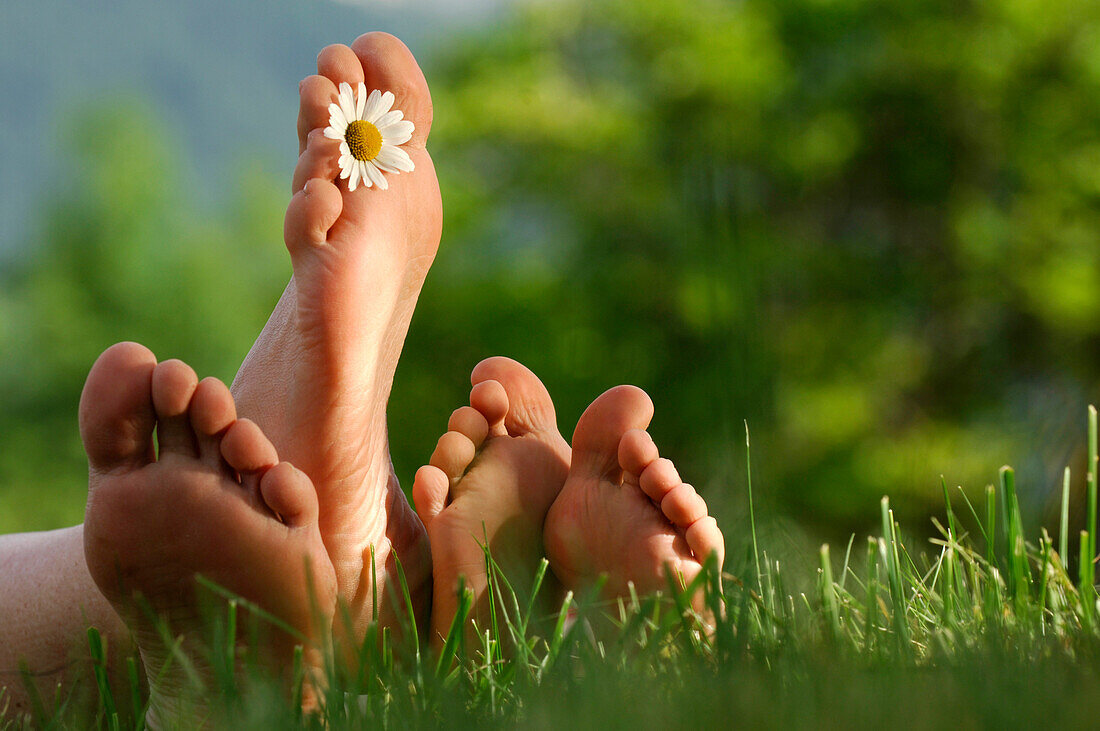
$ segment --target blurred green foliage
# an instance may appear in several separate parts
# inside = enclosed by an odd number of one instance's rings
[[[735,521],[744,502],[744,419],[753,427],[753,466],[767,507],[834,534],[858,529],[885,492],[905,515],[927,514],[939,504],[939,477],[979,490],[1002,462],[1021,460],[1073,433],[1095,384],[1100,342],[1100,7],[1086,0],[981,2],[838,0],[611,0],[601,3],[535,3],[434,53],[427,72],[437,111],[432,143],[444,194],[445,237],[413,322],[390,405],[391,441],[399,474],[406,485],[468,390],[468,369],[488,354],[507,354],[529,365],[551,388],[566,435],[585,405],[604,388],[627,381],[647,389],[657,405],[653,434],[720,516]],[[83,488],[75,415],[80,382],[97,353],[116,339],[134,339],[229,380],[290,272],[279,238],[284,182],[244,175],[240,194],[219,212],[198,211],[180,187],[164,129],[124,106],[109,104],[74,137],[74,176],[62,193],[45,202],[40,257],[3,277],[0,310],[0,530],[41,528],[79,519]],[[1051,472],[1045,454],[1020,467],[1035,509]]]
[[[114,341],[135,340],[148,346],[162,359],[181,357],[204,375],[216,375],[229,381],[280,293],[290,269],[279,240],[285,195],[269,176],[244,164],[235,199],[216,212],[200,210],[181,188],[184,178],[172,131],[141,104],[131,99],[114,99],[80,111],[65,143],[72,151],[68,177],[43,205],[41,233],[35,256],[3,274],[0,340],[0,485],[0,531],[54,528],[81,521],[88,472],[79,440],[76,415],[83,380],[96,356]]]

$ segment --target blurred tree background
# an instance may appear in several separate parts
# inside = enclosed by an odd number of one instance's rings
[[[444,188],[444,239],[411,328],[391,402],[390,425],[395,464],[406,487],[468,390],[468,369],[488,354],[507,354],[529,365],[549,385],[566,436],[590,399],[613,384],[634,382],[652,395],[658,410],[651,431],[739,542],[745,509],[745,420],[751,428],[755,496],[776,523],[834,540],[874,527],[878,497],[890,493],[899,514],[923,531],[940,507],[939,475],[977,494],[1005,462],[1016,464],[1032,522],[1044,516],[1063,463],[1080,472],[1084,411],[1100,380],[1100,6],[1086,0],[953,2],[941,0],[610,0],[600,3],[564,0],[518,6],[496,23],[470,28],[427,56],[437,119],[430,145]],[[171,131],[139,102],[95,102],[66,140],[74,162],[65,186],[41,204],[37,255],[0,275],[0,531],[50,528],[81,520],[85,472],[75,418],[81,383],[96,354],[115,340],[134,339],[228,381],[280,293],[290,267],[280,240],[289,171],[242,164],[236,196],[211,213],[174,172],[181,151],[159,142]]]

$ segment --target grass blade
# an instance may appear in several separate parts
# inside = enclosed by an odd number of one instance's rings
[[[93,672],[105,716],[108,720],[108,723],[117,728],[117,710],[108,680],[106,654],[102,638],[98,630],[94,627],[90,627],[87,631],[88,642],[93,665]]]
[[[750,524],[750,528],[756,572],[758,590],[763,594],[763,576],[761,571],[760,554],[758,549],[756,528],[754,512],[754,505],[752,487],[751,456],[750,435],[747,420],[745,420],[746,466]]]
[[[1097,499],[1098,440],[1097,431],[1097,408],[1091,404],[1088,408],[1088,464],[1087,481],[1088,485],[1087,504],[1087,522],[1086,529],[1089,533],[1088,555],[1090,565],[1096,554],[1096,541]]]
[[[825,610],[831,637],[834,642],[840,641],[841,629],[837,605],[836,589],[834,584],[828,543],[822,545],[820,549],[821,571],[821,587],[822,603]]]

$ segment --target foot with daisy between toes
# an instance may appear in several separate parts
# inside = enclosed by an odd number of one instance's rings
[[[333,632],[339,648],[358,648],[373,620],[398,632],[407,610],[397,579],[399,561],[417,619],[426,626],[430,610],[432,583],[430,545],[423,525],[405,498],[391,465],[385,415],[394,374],[418,296],[439,244],[442,216],[439,189],[432,161],[425,147],[432,120],[432,104],[425,78],[412,55],[402,42],[386,33],[367,33],[351,44],[326,46],[317,57],[317,72],[301,81],[298,131],[300,156],[292,178],[292,196],[285,216],[284,236],[294,273],[267,323],[237,373],[231,388],[240,414],[257,423],[281,454],[313,480],[318,496],[320,533],[336,573],[339,606]]]

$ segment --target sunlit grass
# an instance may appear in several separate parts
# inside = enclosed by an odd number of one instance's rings
[[[979,505],[943,482],[944,515],[932,518],[939,535],[926,545],[908,544],[886,497],[881,502],[881,535],[849,540],[842,553],[822,545],[816,576],[793,576],[750,535],[738,543],[745,551],[720,575],[713,557],[691,586],[670,581],[665,592],[607,602],[594,590],[580,597],[568,592],[552,612],[540,612],[535,597],[546,590],[547,562],[536,567],[531,595],[521,595],[486,552],[492,602],[488,622],[468,633],[473,597],[461,587],[457,615],[439,653],[426,650],[412,623],[412,607],[401,569],[395,582],[408,611],[400,632],[371,625],[350,669],[327,652],[318,712],[303,715],[298,702],[307,676],[299,656],[290,693],[251,659],[237,637],[240,608],[254,621],[267,621],[261,611],[208,586],[223,600],[211,626],[214,689],[193,688],[215,727],[398,728],[462,724],[606,727],[673,724],[687,726],[727,723],[845,727],[901,718],[906,726],[932,726],[959,719],[971,725],[1021,725],[1033,718],[1092,722],[1100,711],[1100,640],[1091,531],[1080,531],[1080,559],[1075,576],[1067,562],[1068,490],[1064,491],[1058,547],[1045,529],[1035,536],[1024,535],[1013,470],[1005,466]],[[130,687],[111,687],[107,681],[105,648],[98,633],[90,629],[91,675],[98,689],[98,710],[92,718],[75,709],[64,695],[46,699],[34,692],[31,716],[9,720],[4,728],[63,726],[142,727],[145,708],[135,659],[129,660]],[[1089,511],[1096,500],[1096,411],[1090,408]],[[701,591],[705,611],[693,609],[689,598]],[[166,629],[163,641],[179,646]],[[177,651],[169,661],[188,662]]]

